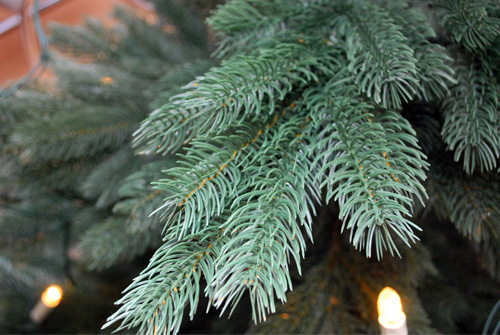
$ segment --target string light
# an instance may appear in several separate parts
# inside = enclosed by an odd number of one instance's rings
[[[36,306],[31,310],[30,314],[30,318],[34,324],[38,324],[44,321],[53,309],[58,306],[63,296],[63,292],[62,288],[58,285],[51,285],[42,293],[41,298],[38,302]]]
[[[389,287],[385,287],[380,293],[378,297],[377,304],[378,313],[379,315],[378,320],[381,332],[382,335],[407,335],[408,333],[406,322],[406,316],[402,309],[402,305],[400,297],[396,291]]]
[[[33,9],[33,21],[35,28],[35,30],[41,50],[39,60],[37,64],[22,78],[14,84],[8,88],[4,90],[0,90],[0,98],[5,97],[13,93],[22,87],[35,78],[44,71],[48,63],[50,57],[49,52],[49,44],[42,26],[40,15],[39,0],[34,0]]]
[[[106,85],[111,85],[113,82],[113,78],[108,76],[106,76],[101,78],[100,79],[100,84],[101,86]]]

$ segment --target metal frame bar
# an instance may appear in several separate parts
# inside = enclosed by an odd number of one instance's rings
[[[15,28],[21,24],[22,19],[22,15],[18,13],[16,13],[7,18],[2,21],[0,21],[0,35],[9,31]],[[40,12],[58,3],[64,1],[62,0],[44,0],[40,1]],[[32,7],[28,14],[33,16],[33,9]]]

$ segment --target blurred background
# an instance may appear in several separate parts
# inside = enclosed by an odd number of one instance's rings
[[[0,308],[0,333],[110,333],[112,329],[100,330],[113,311],[122,292],[147,264],[160,239],[160,226],[126,233],[120,225],[133,215],[140,222],[148,222],[148,212],[138,214],[123,206],[115,216],[112,209],[120,200],[131,201],[130,193],[118,195],[118,188],[128,175],[149,164],[163,165],[164,160],[134,156],[130,143],[132,133],[149,112],[157,90],[168,92],[165,86],[176,88],[191,78],[185,76],[176,82],[160,85],[156,82],[181,63],[208,57],[206,45],[195,45],[184,38],[182,29],[192,30],[204,44],[207,39],[204,18],[215,1],[199,4],[195,1],[155,3],[139,0],[38,0],[38,13],[42,27],[36,27],[35,0],[1,0],[0,5]],[[61,304],[37,323],[30,318],[44,289],[52,284],[59,284],[64,292]],[[27,130],[26,144],[45,147],[34,149],[37,154],[21,158],[23,150],[14,133]],[[143,194],[133,200],[145,205],[151,190],[152,175],[139,186]],[[105,187],[96,193],[91,190],[96,183]],[[85,233],[90,244],[86,246],[80,243]]]
[[[33,22],[31,6],[34,1],[16,0],[0,0],[0,86],[5,87],[11,82],[18,80],[39,62],[40,49]],[[112,26],[115,22],[112,14],[115,6],[125,6],[134,11],[137,15],[141,15],[154,22],[156,16],[152,4],[141,0],[40,0],[40,15],[43,26],[48,32],[49,22],[57,22],[75,26],[84,23],[84,17],[92,17],[100,20],[106,26]],[[40,77],[48,80],[53,77],[52,71],[45,71]]]

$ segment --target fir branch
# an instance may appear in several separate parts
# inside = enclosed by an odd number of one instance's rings
[[[443,102],[441,108],[445,118],[442,132],[442,136],[449,149],[454,151],[455,161],[463,160],[463,169],[470,175],[478,168],[482,171],[488,171],[494,169],[497,165],[497,160],[500,156],[500,128],[498,110],[499,105],[498,94],[499,84],[478,64],[473,62],[469,65],[465,65],[462,61],[457,70],[458,84],[452,88],[451,93]]]
[[[244,158],[245,164],[240,161],[231,168],[225,161],[234,162],[236,155],[230,146],[221,152],[233,152],[232,156],[221,159],[222,166],[212,165],[212,173],[202,172],[195,173],[186,171],[176,172],[177,168],[171,170],[177,179],[171,179],[163,186],[175,188],[182,176],[190,175],[205,182],[196,187],[193,193],[179,203],[186,208],[177,212],[184,214],[190,206],[199,211],[201,205],[209,206],[211,202],[204,199],[203,191],[215,196],[218,190],[210,190],[208,175],[213,176],[221,190],[216,206],[229,207],[222,199],[227,196],[236,210],[215,211],[216,205],[212,205],[213,210],[205,215],[212,218],[203,225],[183,233],[181,242],[167,242],[165,249],[187,249],[184,256],[175,255],[177,265],[180,257],[186,259],[184,267],[170,269],[169,278],[183,278],[197,270],[197,264],[201,257],[194,259],[192,255],[198,255],[203,235],[208,241],[204,244],[206,250],[216,248],[217,252],[210,264],[200,265],[207,280],[207,294],[211,299],[211,304],[223,311],[238,302],[244,292],[249,290],[254,310],[254,319],[264,320],[267,312],[274,311],[274,295],[284,301],[286,292],[291,286],[288,264],[293,258],[298,266],[306,248],[299,223],[303,223],[310,234],[312,216],[306,208],[314,202],[305,193],[308,174],[305,160],[308,151],[301,147],[301,139],[307,131],[299,120],[304,120],[304,114],[291,117],[273,120],[265,132],[261,132],[242,145],[228,139],[224,141],[208,137],[212,145],[196,140],[181,162],[193,164],[190,171],[195,171],[206,164],[206,160],[201,164],[194,158],[215,156],[194,150],[202,148],[211,151],[215,149],[215,144],[232,143],[246,153]],[[167,300],[166,307],[159,306],[151,323],[168,333],[177,329],[185,304],[197,300],[199,287],[197,275],[193,275],[194,279],[187,279],[187,283],[166,287],[170,292],[180,296],[180,303],[172,296],[172,303]],[[231,170],[234,177],[238,168],[242,168],[239,186],[247,191],[241,194],[223,194],[226,190],[221,184],[222,171]],[[185,214],[182,220],[175,219],[176,225],[168,223],[166,241],[179,240],[179,226],[195,217],[195,211],[191,214]],[[117,312],[111,321],[125,318],[121,327],[139,325],[140,315],[143,311],[138,310],[125,316]],[[151,292],[154,288],[145,281],[133,286],[140,290],[141,296],[148,297],[143,291]],[[149,271],[158,271],[159,261],[152,259]],[[288,157],[287,149],[296,146],[297,155]],[[190,316],[194,314],[197,302],[191,303]],[[179,194],[175,193],[175,204],[178,209]],[[152,326],[148,324],[148,331],[154,331]],[[132,301],[121,300],[127,305]],[[172,280],[166,277],[163,282]],[[257,150],[261,146],[266,150]],[[319,196],[316,188],[315,197]],[[170,306],[175,303],[175,310]],[[144,323],[141,329],[146,329]]]
[[[428,20],[420,10],[412,7],[407,3],[403,1],[387,0],[380,0],[376,2],[389,13],[391,14],[391,19],[400,26],[409,46],[414,49],[414,56],[416,60],[416,77],[419,82],[417,89],[417,97],[426,101],[430,101],[436,98],[440,99],[445,97],[449,92],[449,86],[456,83],[454,77],[455,73],[450,66],[452,60],[446,53],[444,48],[437,44],[428,42],[436,36]]]
[[[245,212],[241,205],[256,201],[260,204],[269,203],[276,203],[270,211],[274,210],[276,206],[280,208],[293,207],[287,214],[289,223],[297,221],[304,226],[309,237],[312,238],[311,229],[312,218],[315,214],[314,203],[320,203],[320,188],[312,176],[310,169],[312,165],[309,155],[311,143],[314,138],[309,117],[300,97],[297,104],[293,103],[281,112],[280,117],[275,116],[272,122],[266,126],[266,132],[251,140],[256,144],[249,149],[247,161],[241,161],[237,163],[242,169],[242,173],[245,177],[240,184],[243,189],[247,190],[252,189],[255,193],[249,191],[238,196],[231,205],[232,208],[238,207],[237,211]]]
[[[136,132],[134,142],[142,153],[168,153],[174,151],[197,135],[241,119],[243,117],[259,117],[261,113],[272,113],[276,104],[283,100],[296,83],[304,84],[317,79],[316,70],[321,70],[326,74],[331,73],[333,65],[337,63],[333,55],[339,53],[338,48],[327,48],[322,41],[320,47],[317,40],[307,40],[303,38],[292,44],[279,44],[275,50],[263,50],[258,57],[243,57],[223,62],[221,67],[211,69],[205,76],[186,86],[187,92],[173,97],[170,102],[150,115]],[[313,55],[314,51],[318,52],[318,56]],[[322,56],[318,57],[321,50]]]
[[[42,233],[47,232],[53,233],[60,232],[62,222],[70,217],[67,213],[71,213],[77,210],[78,205],[66,198],[53,194],[47,193],[42,195],[37,195],[31,198],[26,198],[12,205],[1,205],[6,209],[2,211],[2,232],[4,233],[17,231],[22,233],[22,235],[34,238],[38,231]]]
[[[220,256],[221,244],[227,243],[228,238],[221,236],[221,231],[216,228],[217,224],[215,221],[212,226],[206,227],[198,233],[189,236],[183,241],[176,241],[175,235],[170,234],[168,241],[159,248],[151,259],[148,266],[125,291],[125,296],[116,303],[124,305],[108,319],[107,327],[116,322],[122,320],[117,330],[138,327],[140,333],[153,335],[159,332],[166,334],[178,332],[186,306],[189,305],[189,314],[192,319],[197,309],[200,292],[200,281],[203,275],[208,284],[212,282],[215,271],[215,264]],[[213,289],[209,285],[205,291],[207,297],[212,297]]]
[[[216,291],[213,304],[224,309],[237,303],[246,289],[250,291],[254,321],[265,321],[267,313],[275,311],[274,296],[282,301],[286,300],[285,292],[292,288],[288,265],[293,258],[300,274],[300,257],[304,257],[305,241],[300,226],[302,225],[311,239],[313,200],[305,190],[311,190],[316,200],[319,196],[319,187],[315,184],[305,186],[310,181],[308,168],[310,164],[307,159],[307,148],[303,146],[302,138],[307,136],[309,131],[303,113],[295,113],[289,119],[279,122],[277,126],[270,129],[270,139],[261,136],[255,143],[260,148],[253,153],[249,164],[243,167],[243,174],[247,176],[243,185],[246,191],[235,199],[231,206],[235,210],[222,226],[225,230],[224,234],[231,236],[231,240],[223,248],[218,270],[215,275]]]
[[[29,293],[30,289],[43,287],[41,286],[54,280],[54,278],[45,268],[38,268],[24,264],[15,264],[10,260],[4,257],[0,257],[0,284],[9,288],[9,290],[15,291],[21,294],[31,302],[34,300],[34,296]],[[2,298],[5,293],[1,291],[0,296]]]
[[[498,191],[496,186],[498,182],[498,176],[494,173],[469,176],[459,173],[449,173],[450,165],[453,166],[453,163],[445,159],[434,162],[429,188],[431,192],[438,196],[440,201],[436,203],[435,207],[439,207],[441,214],[450,219],[462,234],[470,237],[477,243],[483,241],[494,240],[498,241],[500,225],[500,212]]]
[[[113,215],[124,215],[128,216],[125,222],[126,229],[127,229],[131,232],[138,232],[151,229],[161,225],[160,215],[153,212],[163,204],[163,200],[162,196],[164,196],[160,190],[155,190],[149,192],[141,197],[135,195],[135,197],[131,199],[126,199],[118,201],[113,207]]]
[[[78,197],[82,194],[80,188],[84,180],[100,161],[99,157],[94,157],[90,159],[74,159],[66,161],[50,162],[43,161],[43,164],[22,164],[17,156],[14,156],[16,169],[13,174],[9,176],[14,185],[9,189],[11,199],[16,198],[20,199],[33,196],[43,196],[48,193],[61,194],[71,197],[75,196]]]
[[[245,150],[255,137],[257,132],[250,123],[241,122],[237,125],[227,127],[227,135],[223,135],[226,131],[222,130],[222,135],[216,136],[207,136],[194,140],[181,158],[178,166],[167,171],[170,179],[163,179],[156,183],[156,188],[170,195],[159,209],[169,224],[176,223],[179,237],[194,233],[209,223],[210,219],[215,215],[219,216],[225,211],[227,198],[234,196],[241,176],[239,169],[233,160],[243,155],[241,152]]]
[[[433,162],[433,168],[429,176],[429,182],[427,186],[429,193],[433,194],[431,203],[438,214],[443,218],[448,218],[455,226],[460,233],[472,240],[474,247],[493,277],[500,278],[500,263],[497,255],[500,255],[500,212],[498,188],[499,179],[497,174],[493,172],[482,174],[467,175],[460,171],[456,173],[450,173],[451,169],[455,164],[451,159],[443,158]]]
[[[215,13],[208,19],[208,23],[217,31],[221,33],[226,37],[239,34],[251,30],[260,30],[266,26],[281,25],[279,24],[299,12],[294,4],[299,4],[299,1],[287,0],[283,1],[277,0],[263,3],[256,0],[236,0],[219,7]]]
[[[125,217],[113,216],[108,218],[104,221],[96,224],[90,228],[81,236],[76,248],[81,257],[81,262],[86,263],[88,270],[100,270],[108,268],[120,261],[129,261],[144,253],[149,248],[159,245],[161,240],[159,236],[160,229],[130,233],[124,229],[124,225]]]
[[[133,13],[126,9],[117,7],[113,15],[124,24],[127,30],[127,38],[123,40],[123,50],[128,50],[127,54],[135,58],[140,58],[147,57],[149,61],[159,60],[159,66],[162,62],[170,65],[179,64],[189,59],[206,56],[197,48],[179,39],[174,36],[165,34],[161,26],[157,25],[152,27],[146,20],[137,18]],[[159,71],[158,75],[163,74]]]
[[[167,33],[178,35],[184,42],[197,48],[201,48],[206,49],[208,43],[209,43],[207,26],[203,17],[200,9],[195,7],[193,4],[182,0],[180,1],[168,1],[157,0],[153,1],[156,11],[159,15],[160,24],[167,25],[175,25],[175,31]],[[206,10],[216,6],[212,5],[206,5],[206,1],[203,1],[203,7]]]
[[[251,186],[243,176],[242,166],[253,165],[257,161],[263,161],[267,155],[255,157],[256,152],[253,148],[269,138],[274,138],[274,134],[268,133],[280,124],[287,110],[284,111],[276,115],[265,124],[257,121],[250,123],[242,120],[234,125],[229,125],[219,130],[208,133],[205,137],[196,138],[186,150],[186,154],[180,154],[181,160],[178,167],[168,170],[169,179],[161,180],[157,183],[159,189],[171,195],[159,210],[163,210],[163,216],[169,222],[177,222],[178,236],[183,236],[186,232],[195,233],[203,224],[207,225],[211,217],[221,215],[232,199],[238,195],[237,189],[244,189]],[[292,104],[288,109],[292,109],[296,104]]]
[[[414,55],[414,51],[409,47],[401,26],[396,25],[387,11],[371,2],[355,0],[340,4],[339,12],[344,14],[335,18],[337,35],[345,40],[345,45],[350,72],[355,75],[355,82],[361,92],[365,94],[377,104],[385,108],[392,108],[399,109],[403,103],[411,100],[417,92],[418,83],[417,72],[417,60]]]
[[[131,173],[135,172],[142,165],[143,161],[140,157],[134,156],[132,151],[128,148],[124,148],[116,153],[94,168],[91,174],[86,178],[81,187],[82,192],[84,197],[95,202],[96,208],[103,209],[115,203],[118,199],[118,189],[121,185],[122,181]]]
[[[116,62],[120,55],[117,51],[118,44],[123,37],[123,32],[118,29],[106,29],[99,20],[86,19],[84,25],[76,27],[53,23],[51,26],[50,42],[52,46],[56,47],[62,51],[83,60],[96,59],[102,62],[106,62],[111,63]]]
[[[298,0],[276,0],[263,2],[255,0],[239,0],[229,2],[220,8],[208,19],[208,23],[213,27],[219,39],[217,51],[213,54],[217,57],[227,59],[241,54],[250,55],[255,54],[256,50],[276,45],[281,39],[290,39],[290,27],[295,28],[301,32],[305,33],[303,19],[314,20],[319,12],[325,13],[328,9],[327,2],[323,1],[311,2],[306,2]]]
[[[167,156],[165,159],[152,162],[140,168],[140,170],[129,175],[123,182],[118,190],[118,196],[122,199],[113,206],[113,214],[127,216],[126,225],[126,229],[133,233],[153,229],[157,230],[160,225],[160,215],[153,212],[163,204],[163,200],[165,193],[158,189],[154,190],[151,183],[159,179],[163,176],[162,169],[169,168],[175,166],[175,158]]]
[[[306,230],[310,235],[312,215],[308,206],[312,206],[313,200],[306,194],[306,190],[314,190],[314,197],[319,198],[319,191],[316,185],[304,185],[310,180],[306,162],[307,149],[302,147],[302,138],[307,132],[304,114],[298,113],[286,118],[287,113],[281,113],[281,117],[277,116],[261,130],[255,132],[250,125],[242,122],[237,127],[229,127],[220,133],[229,131],[238,135],[228,136],[206,136],[193,141],[180,162],[180,166],[169,171],[172,178],[159,183],[162,189],[173,195],[164,205],[175,213],[168,218],[166,242],[182,238],[178,245],[191,249],[197,247],[200,234],[214,228],[214,219],[225,240],[217,242],[219,252],[209,276],[205,273],[210,290],[208,294],[214,307],[225,309],[236,304],[246,290],[250,290],[255,320],[265,319],[267,313],[274,310],[274,295],[283,300],[291,284],[288,265],[292,258],[299,267],[300,257],[304,255],[305,243],[299,224],[306,225]],[[169,310],[166,317],[175,319],[169,321],[166,332],[175,331],[177,317],[184,305],[179,305],[173,313]],[[191,296],[195,289],[189,286],[178,288],[182,297]],[[139,312],[128,315],[122,326],[133,325],[133,319],[139,318]],[[163,329],[165,322],[163,318],[151,323]],[[172,276],[182,276],[184,270],[172,269]],[[236,186],[246,191],[236,194],[232,189]],[[296,147],[296,154],[288,156],[290,147]],[[192,187],[187,187],[179,194],[178,187],[186,184]],[[203,225],[196,221],[201,219],[205,221]],[[160,305],[160,312],[165,313]],[[153,261],[150,265],[153,272]],[[195,309],[192,304],[191,313]]]
[[[145,97],[142,91],[152,84],[146,80],[136,77],[128,72],[117,67],[106,64],[89,64],[82,68],[80,64],[62,59],[58,59],[53,66],[59,77],[61,87],[73,96],[84,101],[92,101],[93,105],[116,106],[130,110],[134,110],[138,113],[143,113],[147,105]]]
[[[89,204],[90,205],[84,206],[74,213],[71,219],[71,228],[72,242],[78,243],[80,239],[91,226],[102,224],[109,216],[109,212],[105,210],[99,210]]]
[[[304,97],[306,102],[313,101],[308,107],[315,112],[311,117],[320,130],[314,151],[318,153],[313,164],[321,164],[317,177],[323,186],[327,185],[326,201],[333,197],[340,202],[340,216],[344,221],[343,228],[351,229],[350,239],[357,248],[366,248],[366,255],[371,257],[372,243],[375,242],[376,255],[380,258],[384,248],[392,252],[398,252],[390,234],[395,233],[407,244],[418,239],[412,231],[418,227],[408,219],[414,196],[421,200],[426,194],[421,182],[425,177],[424,171],[427,167],[424,156],[419,150],[414,132],[406,121],[396,113],[387,111],[376,116],[370,112],[374,107],[357,100],[352,88],[342,86],[342,80],[332,80],[323,88],[310,90]],[[351,92],[346,97],[345,92]]]
[[[75,107],[79,105],[77,101],[72,97],[68,95],[58,94],[51,94],[43,88],[32,87],[17,91],[11,95],[4,97],[0,100],[0,147],[6,139],[14,127],[21,123],[40,116],[49,117],[70,107]]]
[[[152,97],[153,99],[149,106],[151,110],[155,110],[168,103],[169,99],[175,95],[180,94],[184,91],[181,87],[194,80],[196,76],[206,73],[210,68],[216,65],[212,60],[201,60],[189,63],[184,63],[169,69],[168,73],[160,78],[155,84],[147,90],[146,94]]]
[[[490,46],[500,33],[500,19],[489,15],[490,10],[499,7],[494,1],[482,0],[436,0],[435,3],[437,7],[441,8],[441,18],[445,26],[450,32],[456,41],[464,46],[468,51],[480,53]]]
[[[116,149],[128,140],[133,130],[137,125],[142,117],[141,113],[126,111],[117,108],[103,107],[99,109],[82,110],[77,113],[71,113],[58,115],[46,120],[31,120],[17,126],[10,137],[9,147],[13,150],[17,151],[23,162],[58,160],[67,160],[79,157],[94,155],[105,150]]]
[[[265,207],[257,212],[255,216],[247,216],[237,221],[241,224],[242,231],[231,236],[231,241],[224,246],[217,270],[214,275],[215,289],[213,304],[224,311],[227,307],[236,305],[248,289],[252,303],[252,312],[253,318],[256,322],[266,320],[266,313],[275,312],[275,298],[286,302],[286,292],[292,288],[288,265],[289,259],[294,258],[297,264],[299,264],[302,237],[299,230],[287,221],[286,217],[281,213],[281,217],[271,217],[279,213],[265,212]],[[257,210],[253,205],[246,208]]]

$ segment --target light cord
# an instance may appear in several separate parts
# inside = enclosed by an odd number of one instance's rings
[[[484,335],[487,334],[489,328],[491,324],[496,313],[500,307],[500,300],[499,300],[494,307],[491,312],[488,318],[484,327],[483,332]],[[500,320],[493,333],[491,334],[497,334],[500,329]]]
[[[39,0],[34,0],[33,11],[33,19],[35,27],[35,32],[36,32],[41,50],[40,57],[38,63],[22,78],[14,84],[6,89],[0,91],[0,98],[5,97],[13,93],[19,89],[33,79],[34,79],[38,71],[43,70],[47,65],[50,58],[49,49],[49,44],[42,26],[40,17],[39,8]]]

